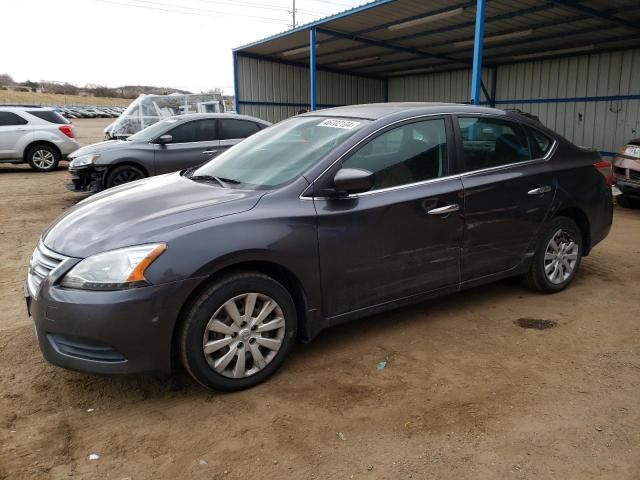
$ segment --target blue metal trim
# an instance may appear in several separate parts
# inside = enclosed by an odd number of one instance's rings
[[[503,105],[506,104],[531,104],[554,103],[565,103],[588,102],[615,101],[622,100],[640,100],[640,94],[635,94],[633,95],[600,96],[571,97],[559,98],[546,98],[524,99],[518,99],[496,100],[495,103]]]
[[[270,106],[296,107],[309,107],[309,104],[296,102],[285,102],[265,101],[261,101],[241,100],[239,103],[242,105]],[[340,104],[320,104],[320,103],[315,106],[319,108],[330,108],[337,107],[345,105]]]
[[[259,45],[269,41],[284,37],[294,33],[300,32],[325,23],[345,18],[358,13],[374,8],[393,2],[394,0],[375,0],[360,6],[352,8],[343,12],[308,23],[296,28],[250,43],[233,49],[234,52]]]
[[[618,154],[616,152],[602,151],[597,152],[602,156],[610,157],[614,157]]]
[[[482,84],[482,62],[484,35],[484,28],[486,5],[486,0],[477,0],[474,45],[474,51],[470,95],[471,103],[477,105],[480,103],[481,99],[480,93]]]
[[[238,57],[250,58],[253,59],[286,65],[301,67],[307,69],[309,65],[302,62],[291,61],[274,58],[270,56],[264,56],[243,52],[237,52]],[[315,68],[319,71],[323,71],[354,76],[374,80],[382,80],[384,78],[364,73],[355,72],[351,70],[341,70],[323,66],[318,66]]]
[[[549,2],[561,7],[584,13],[592,17],[605,20],[615,25],[637,31],[640,30],[640,25],[635,21],[628,21],[614,16],[608,11],[601,11],[581,4],[574,0],[548,0]]]
[[[239,108],[239,83],[238,60],[238,54],[235,52],[233,52],[233,74],[234,96],[234,109],[236,113],[240,113]]]
[[[411,54],[423,57],[434,58],[454,63],[468,64],[469,62],[465,60],[460,60],[452,57],[426,52],[419,49],[397,45],[386,41],[383,41],[366,38],[351,34],[344,33],[324,28],[317,28],[318,32],[340,38],[346,39],[365,44],[369,46],[375,46],[388,49]]]
[[[311,112],[316,110],[316,64],[316,27],[311,27],[309,30],[310,54],[309,69],[310,107]]]

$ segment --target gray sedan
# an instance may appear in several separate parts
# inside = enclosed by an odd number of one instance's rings
[[[245,138],[269,126],[269,123],[254,117],[231,114],[186,114],[167,118],[158,122],[131,136],[126,140],[116,140],[101,142],[78,149],[69,156],[70,161],[69,170],[72,183],[66,186],[72,191],[94,192],[151,176],[173,172],[197,166],[213,158]]]

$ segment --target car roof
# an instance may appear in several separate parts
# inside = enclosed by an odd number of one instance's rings
[[[322,116],[343,117],[360,118],[372,120],[376,120],[389,115],[405,112],[409,115],[449,113],[495,114],[506,115],[506,111],[487,107],[464,104],[446,103],[414,102],[394,102],[392,103],[381,103],[354,105],[339,107],[335,107],[302,114],[300,116]]]
[[[225,118],[230,119],[234,119],[247,120],[256,122],[267,125],[271,125],[271,123],[261,119],[254,117],[246,115],[242,115],[233,113],[190,113],[188,114],[175,115],[167,118],[179,120],[183,121],[199,119]]]

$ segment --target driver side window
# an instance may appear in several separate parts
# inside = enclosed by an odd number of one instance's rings
[[[376,190],[420,182],[448,175],[448,167],[445,119],[434,119],[407,124],[388,131],[371,140],[348,158],[343,164],[343,168],[358,168],[374,172],[374,185],[372,190]]]

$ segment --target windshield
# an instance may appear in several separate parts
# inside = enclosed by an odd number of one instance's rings
[[[127,138],[128,141],[145,142],[149,142],[159,137],[169,126],[174,125],[179,121],[172,118],[160,121],[144,129],[137,133],[132,135]]]
[[[314,117],[296,117],[282,122],[253,135],[194,171],[189,177],[216,177],[238,188],[271,188],[286,183],[299,176],[308,168],[318,161],[333,148],[339,145],[369,122],[362,119],[346,119]]]

